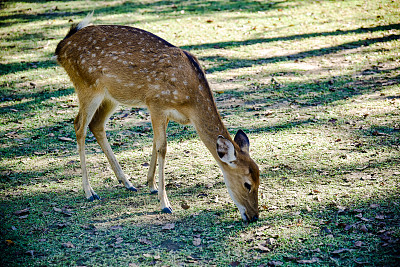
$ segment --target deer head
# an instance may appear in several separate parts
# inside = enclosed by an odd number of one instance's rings
[[[260,181],[259,180],[259,169],[255,162],[250,158],[249,151],[249,140],[245,133],[241,130],[239,130],[236,135],[233,142],[223,136],[219,136],[217,140],[217,152],[219,157],[222,162],[220,165],[223,172],[225,184],[232,199],[238,208],[243,220],[248,221],[254,221],[258,219],[259,212],[258,209],[258,189]]]

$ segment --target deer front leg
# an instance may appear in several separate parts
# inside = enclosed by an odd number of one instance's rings
[[[164,213],[172,213],[172,209],[170,204],[166,193],[164,172],[166,151],[167,151],[166,129],[168,120],[164,114],[158,114],[150,110],[154,135],[154,141],[156,153],[157,156],[152,155],[152,162],[154,160],[153,165],[150,165],[149,173],[154,171],[151,169],[155,167],[155,162],[158,158],[159,180],[159,186],[158,195],[161,204],[161,208]],[[153,178],[153,180],[153,186],[155,183]]]
[[[153,147],[151,159],[150,163],[147,177],[148,185],[150,189],[150,193],[153,194],[159,193],[158,192],[158,190],[157,185],[155,179],[155,173],[157,162],[157,150],[156,146],[155,139],[153,141]]]

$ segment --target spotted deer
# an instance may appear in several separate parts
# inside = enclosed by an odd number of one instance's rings
[[[89,184],[85,156],[85,139],[88,126],[106,156],[118,180],[124,184],[128,190],[137,191],[127,178],[118,162],[106,137],[105,128],[106,122],[120,104],[137,107],[145,107],[149,110],[153,131],[153,149],[147,177],[148,185],[151,193],[158,194],[163,212],[171,213],[172,209],[166,193],[164,171],[167,148],[166,128],[169,120],[184,124],[192,124],[200,137],[221,168],[228,191],[232,199],[237,206],[243,220],[254,221],[258,219],[258,202],[259,168],[249,155],[249,139],[243,131],[239,130],[233,140],[225,127],[217,110],[215,102],[204,72],[195,56],[173,45],[152,33],[133,27],[114,25],[105,25],[89,26],[93,12],[78,24],[72,27],[67,35],[58,45],[55,52],[59,64],[64,68],[74,85],[79,101],[79,111],[74,122],[82,173],[83,188],[87,199],[91,201],[100,198]],[[157,187],[155,176],[157,161],[159,182]]]

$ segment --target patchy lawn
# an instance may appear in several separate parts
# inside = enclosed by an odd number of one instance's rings
[[[10,1],[2,4],[0,12],[0,187],[0,261],[2,266],[41,266],[45,265],[86,266],[196,266],[290,266],[295,265],[396,266],[400,260],[400,84],[400,6],[398,1],[249,1],[164,1],[145,0],[135,1]],[[94,24],[122,24],[145,29],[196,55],[205,69],[223,120],[232,134],[241,128],[249,135],[252,155],[261,169],[260,204],[260,220],[249,225],[242,222],[239,213],[229,197],[219,169],[191,126],[182,126],[171,122],[168,129],[168,148],[166,172],[168,194],[175,213],[162,215],[156,195],[149,194],[145,181],[151,155],[152,133],[149,114],[145,109],[121,107],[108,123],[108,138],[123,168],[139,191],[134,194],[118,184],[103,153],[90,133],[87,138],[87,157],[90,181],[102,200],[87,203],[82,190],[79,158],[77,154],[73,120],[78,111],[77,98],[65,72],[52,58],[56,45],[66,34],[71,22],[77,22],[94,9]]]

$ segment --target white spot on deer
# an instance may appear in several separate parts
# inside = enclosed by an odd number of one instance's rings
[[[160,85],[158,84],[150,84],[149,87],[151,89],[159,90],[160,89]]]
[[[71,41],[69,41],[68,40],[67,45],[71,44]]]

